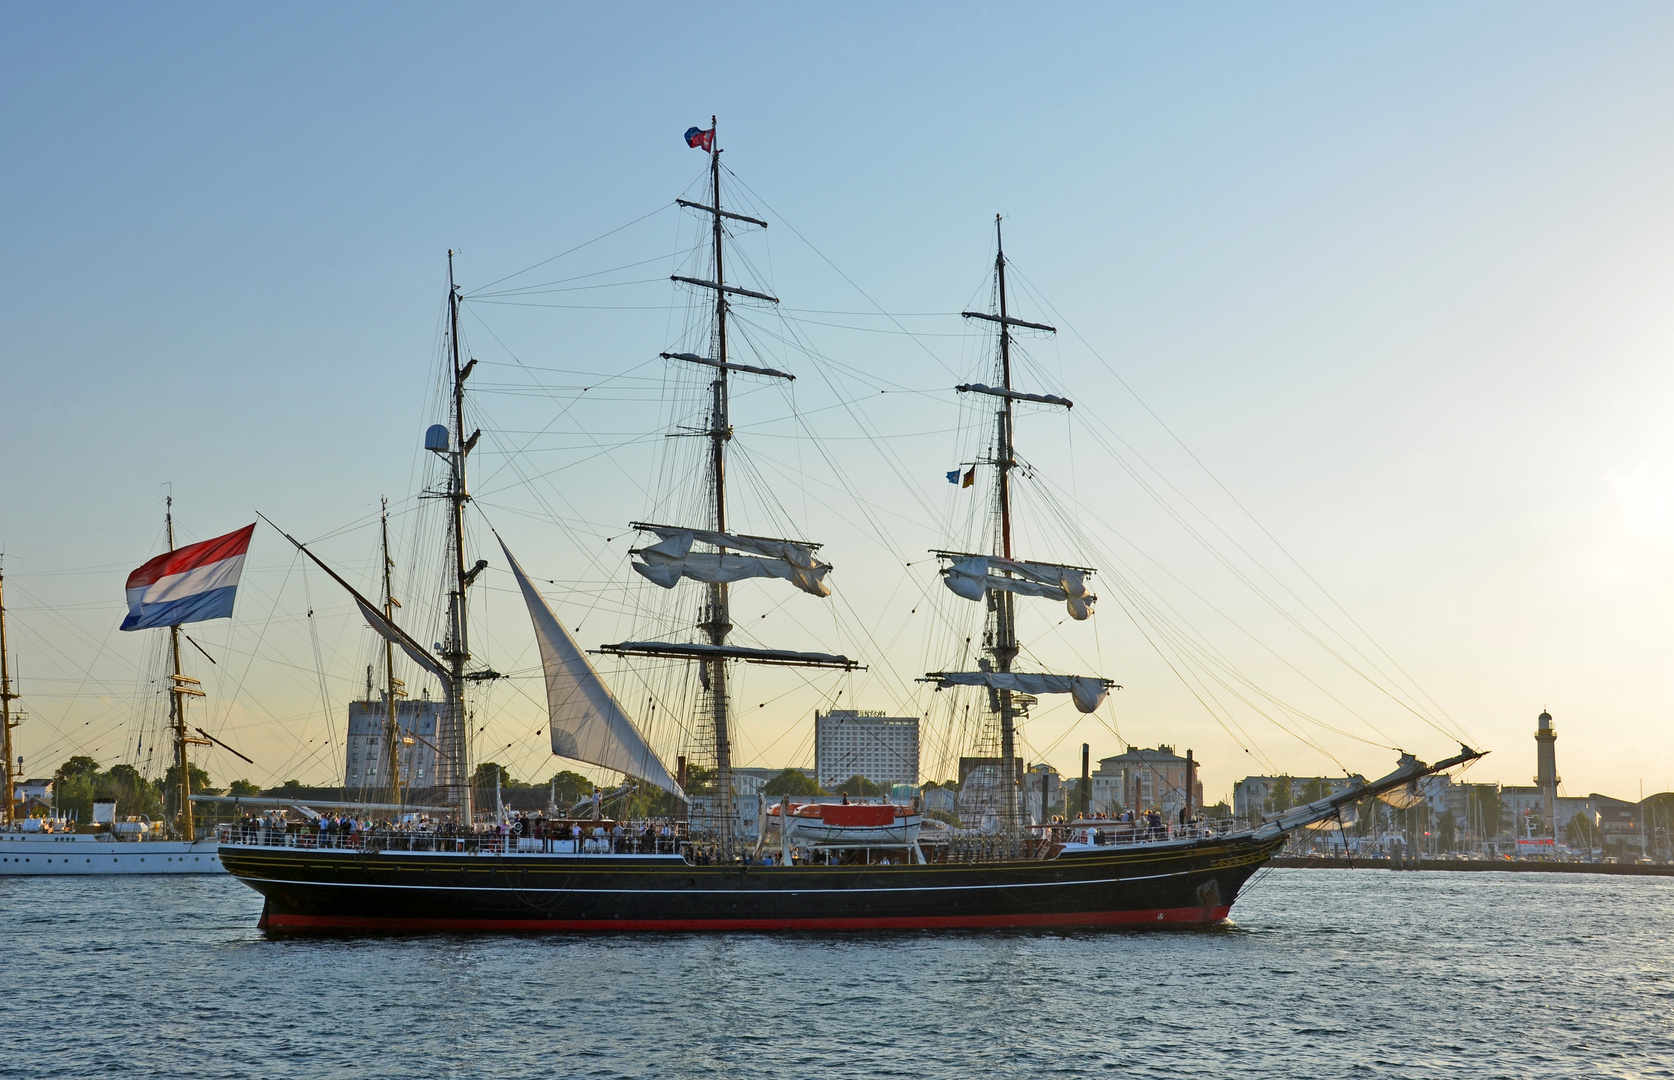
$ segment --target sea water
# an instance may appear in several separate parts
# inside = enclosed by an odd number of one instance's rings
[[[1649,1077],[1674,1075],[1674,879],[1501,873],[1398,873],[1364,870],[1270,870],[1238,901],[1231,924],[1209,930],[992,933],[443,936],[271,940],[255,929],[261,899],[233,878],[0,878],[1,1076],[44,1077],[869,1077]]]

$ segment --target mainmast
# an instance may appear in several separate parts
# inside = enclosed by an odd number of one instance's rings
[[[728,361],[726,325],[727,305],[725,283],[717,118],[712,114],[710,171],[711,179],[712,240],[715,281],[715,360],[709,435],[711,443],[711,518],[715,532],[726,533],[725,448],[730,439]],[[726,660],[718,656],[710,662],[708,678],[716,767],[720,845],[729,854],[733,846],[734,818],[730,752],[729,707]],[[721,581],[710,584],[706,616],[701,626],[713,646],[724,647],[731,629],[728,583]]]
[[[854,670],[858,665],[844,656],[729,645],[731,629],[729,582],[755,577],[777,577],[817,597],[830,595],[823,579],[831,567],[817,558],[818,543],[732,533],[727,513],[726,448],[733,435],[729,413],[729,374],[735,372],[790,381],[795,376],[773,368],[734,362],[729,355],[727,328],[730,296],[742,296],[777,304],[775,296],[725,283],[724,219],[766,228],[767,222],[722,208],[716,121],[714,116],[708,132],[693,127],[687,134],[687,143],[710,152],[709,205],[680,199],[677,204],[711,215],[713,281],[672,274],[673,281],[714,291],[714,321],[707,355],[665,352],[662,358],[711,367],[709,424],[701,434],[710,439],[707,528],[634,522],[634,528],[658,535],[661,543],[631,552],[647,561],[633,564],[635,571],[664,588],[673,588],[683,577],[705,583],[706,593],[700,624],[707,643],[636,641],[601,646],[600,651],[617,655],[697,660],[704,693],[700,706],[712,729],[716,790],[713,802],[717,845],[723,857],[730,857],[736,848],[728,661]],[[713,552],[691,550],[694,542],[712,546]]]
[[[14,798],[17,779],[14,775],[14,749],[12,732],[20,723],[12,719],[11,702],[21,697],[12,688],[7,647],[3,591],[3,569],[0,569],[0,742],[3,746],[3,756],[4,766],[0,773],[5,778],[3,822],[9,828],[14,822]]]
[[[401,803],[400,751],[401,745],[401,732],[398,720],[398,697],[404,696],[403,684],[394,675],[394,644],[387,636],[384,640],[386,687],[387,726],[386,737],[388,749],[387,773],[388,777],[387,801],[392,804]],[[392,595],[392,569],[394,564],[389,554],[387,498],[381,500],[381,549],[383,565],[384,616],[387,622],[394,624],[394,609],[402,606]]]
[[[448,497],[450,504],[449,530],[453,557],[453,587],[449,593],[449,640],[444,644],[443,657],[449,664],[449,732],[443,746],[449,771],[446,783],[461,828],[470,829],[473,821],[469,768],[469,719],[465,700],[466,664],[470,657],[467,629],[467,588],[487,564],[481,559],[471,568],[466,568],[463,529],[464,506],[469,500],[466,484],[466,458],[480,436],[480,430],[467,438],[464,433],[464,384],[476,362],[474,358],[461,367],[458,329],[460,296],[453,274],[453,250],[448,250],[450,367],[452,375],[452,405],[453,437],[446,451],[450,464]]]
[[[188,737],[185,720],[185,698],[205,696],[199,681],[183,674],[181,669],[180,624],[176,623],[169,626],[172,668],[170,692],[172,725],[174,729],[181,835],[188,841],[196,840],[194,814],[191,799],[190,767],[187,749],[189,745],[208,745],[210,740]],[[166,531],[169,552],[175,551],[175,538],[172,520],[172,494],[166,497]]]

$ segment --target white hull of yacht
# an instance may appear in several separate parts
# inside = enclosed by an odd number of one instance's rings
[[[224,874],[215,839],[194,842],[161,840],[120,841],[90,834],[0,833],[0,876],[148,874]]]

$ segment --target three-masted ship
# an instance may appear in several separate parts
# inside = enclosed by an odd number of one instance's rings
[[[446,686],[448,724],[442,742],[455,821],[445,830],[364,832],[347,841],[257,829],[227,829],[220,850],[226,868],[266,898],[261,923],[269,932],[842,930],[1207,924],[1225,919],[1242,886],[1298,827],[1340,815],[1354,803],[1480,756],[1469,749],[1433,766],[1405,756],[1393,772],[1259,822],[1184,820],[1142,830],[1091,819],[1033,831],[1023,819],[1016,740],[1019,712],[1035,695],[1069,694],[1080,711],[1093,712],[1115,685],[1105,677],[1020,670],[1016,605],[1020,597],[1060,601],[1076,621],[1091,617],[1093,568],[1023,558],[1013,540],[1014,408],[1021,402],[1068,409],[1070,400],[1013,386],[1012,336],[1015,329],[1053,330],[1010,314],[1003,244],[997,246],[993,311],[964,313],[995,328],[995,381],[954,388],[993,404],[994,543],[988,552],[938,551],[942,579],[955,595],[987,604],[983,656],[975,671],[936,671],[923,677],[938,688],[978,687],[997,733],[997,798],[991,830],[925,850],[896,808],[874,823],[862,813],[822,813],[816,841],[793,853],[781,824],[781,851],[764,853],[767,808],[758,804],[758,834],[749,838],[735,800],[733,748],[736,720],[729,673],[739,662],[854,671],[859,662],[843,655],[759,647],[734,641],[731,585],[754,578],[778,579],[817,599],[831,593],[819,543],[733,531],[728,512],[727,463],[733,379],[790,380],[793,373],[735,359],[728,349],[728,308],[737,296],[777,304],[776,297],[729,282],[725,272],[726,223],[765,227],[766,222],[724,209],[714,126],[686,137],[710,154],[707,202],[679,201],[710,219],[710,278],[675,277],[713,300],[705,352],[663,352],[663,359],[704,371],[709,381],[704,476],[703,521],[632,523],[655,541],[633,551],[635,572],[664,589],[701,588],[700,641],[632,640],[603,645],[596,651],[621,658],[688,661],[699,679],[698,707],[712,769],[700,794],[687,793],[685,769],[669,770],[502,541],[501,549],[527,603],[543,663],[553,753],[615,770],[662,789],[690,807],[688,829],[623,844],[559,831],[533,839],[474,829],[467,764],[466,695],[474,682],[498,676],[471,666],[465,594],[486,560],[467,565],[463,524],[466,459],[477,437],[465,433],[464,393],[472,362],[460,364],[457,287],[449,282],[452,424],[433,426],[425,445],[447,459],[451,566],[447,640],[431,651],[396,626],[390,608],[355,596],[369,625]],[[782,801],[777,820],[788,824],[794,812]],[[844,832],[867,838],[840,844]]]

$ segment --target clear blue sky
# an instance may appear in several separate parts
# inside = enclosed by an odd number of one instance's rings
[[[845,6],[841,8],[457,5],[302,7],[9,4],[0,9],[1,266],[0,537],[31,724],[19,734],[33,774],[80,750],[110,762],[131,751],[151,644],[116,633],[123,574],[158,550],[163,483],[172,483],[185,537],[202,539],[269,513],[303,537],[363,524],[383,493],[410,507],[424,467],[416,442],[430,416],[446,248],[460,248],[460,281],[471,290],[667,205],[702,169],[679,132],[717,112],[732,170],[820,254],[776,224],[760,267],[802,309],[943,314],[980,301],[996,210],[1025,280],[1082,334],[1038,350],[1052,376],[1253,550],[1261,538],[1111,376],[1116,372],[1439,703],[1495,754],[1474,776],[1528,783],[1535,713],[1556,714],[1566,791],[1674,787],[1671,540],[1674,191],[1674,9],[1648,4]],[[329,777],[327,741],[371,651],[352,615],[263,530],[237,619],[198,638],[239,658],[212,669],[214,723],[258,758],[255,780]],[[1069,641],[1046,658],[1067,669],[1090,655],[1124,685],[1102,727],[1057,710],[1036,720],[1030,747],[1071,770],[1081,741],[1193,744],[1214,793],[1256,768],[1107,601],[1094,647]],[[650,284],[644,312],[475,308],[471,346],[528,384],[516,362],[604,374],[630,370],[668,343],[670,289]],[[1261,638],[1271,616],[1239,600],[1084,432],[1040,420],[1035,455],[1103,525],[1114,523]],[[900,445],[923,487],[914,495],[856,439],[853,466],[919,552],[945,500],[958,403],[878,404],[871,423],[926,436]],[[912,317],[919,340],[827,326],[818,347],[858,370],[924,390],[976,372],[958,318]],[[855,610],[881,626],[904,618],[889,546],[840,535],[846,510],[814,503],[801,517],[829,543]],[[621,571],[508,495],[487,511],[534,573],[603,584]],[[626,521],[646,502],[597,470],[566,473],[563,492],[589,520]],[[478,747],[532,777],[549,772],[525,697]],[[792,695],[753,732],[751,765],[793,758],[816,699]],[[555,389],[482,401],[484,426],[537,428],[572,399]],[[575,273],[668,254],[679,222],[666,211]],[[1248,637],[1200,612],[1196,624],[1266,686],[1292,679]],[[1374,694],[1354,706],[1420,754],[1446,753],[1447,740]],[[1270,763],[1299,774],[1335,771],[1334,761],[1270,728],[1256,733]],[[591,429],[660,431],[663,415],[629,399],[576,414]],[[360,527],[327,552],[362,574],[373,564],[371,534]],[[1337,761],[1367,773],[1388,764],[1388,751],[1326,739]],[[1355,679],[1301,647],[1297,663],[1345,696]],[[530,663],[515,605],[498,606],[507,656]],[[907,675],[928,655],[911,625],[890,665]],[[555,586],[554,602],[590,647],[585,606]],[[1270,546],[1257,554],[1302,594],[1306,584]],[[574,440],[540,450],[554,464],[588,453]],[[842,395],[803,379],[804,407]],[[211,758],[217,780],[240,766]]]

